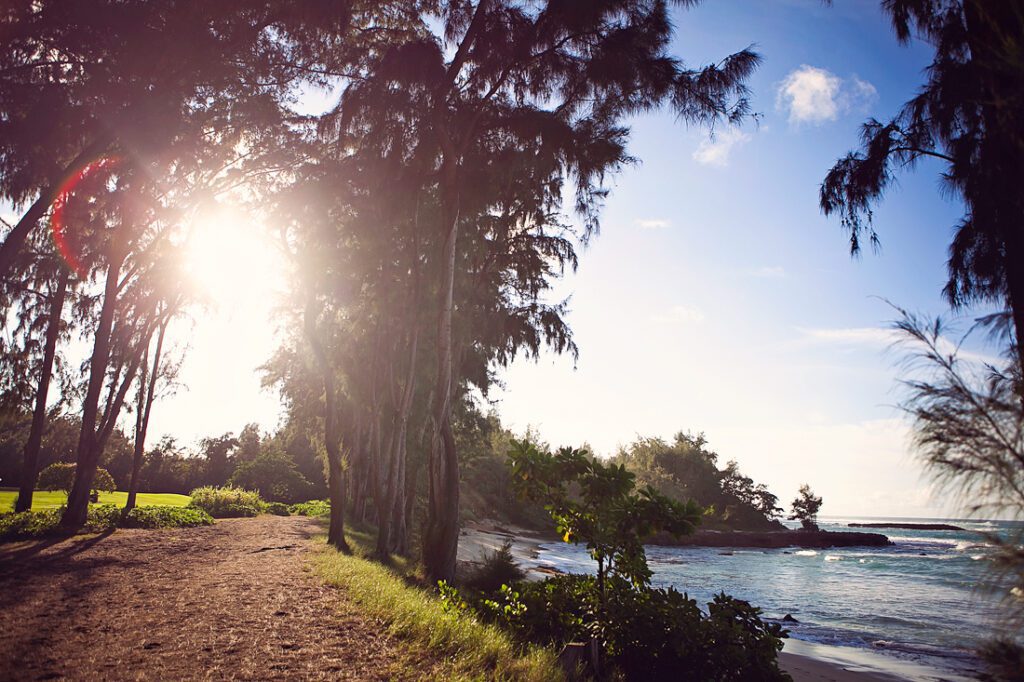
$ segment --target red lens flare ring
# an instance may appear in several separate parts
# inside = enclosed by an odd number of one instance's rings
[[[113,156],[104,156],[87,163],[69,175],[60,186],[52,206],[51,219],[51,228],[55,245],[61,256],[80,278],[84,278],[88,275],[81,262],[81,258],[69,237],[70,228],[65,219],[65,211],[76,187],[84,180],[95,174],[110,170],[121,162],[121,157]]]

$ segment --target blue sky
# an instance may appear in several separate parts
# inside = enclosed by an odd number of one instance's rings
[[[582,352],[576,369],[567,358],[516,363],[504,376],[506,390],[497,394],[500,413],[519,429],[532,424],[555,445],[587,442],[604,454],[640,435],[669,437],[678,430],[703,431],[723,460],[738,459],[742,469],[789,501],[805,480],[824,497],[826,514],[936,515],[952,509],[932,495],[906,445],[907,425],[893,405],[898,401],[896,360],[885,325],[895,314],[880,298],[932,315],[950,312],[939,294],[945,279],[946,248],[961,207],[938,194],[938,166],[926,164],[904,177],[875,214],[883,251],[852,260],[837,220],[823,218],[817,207],[817,187],[835,159],[856,145],[859,126],[867,116],[887,118],[917,89],[930,56],[926,47],[899,47],[876,2],[846,1],[828,9],[815,0],[784,2],[712,2],[678,13],[676,53],[692,64],[707,63],[752,43],[765,61],[750,83],[759,122],[735,131],[719,129],[713,142],[702,131],[683,128],[668,112],[635,120],[631,150],[644,161],[618,177],[607,205],[602,234],[583,255],[579,271],[561,291],[572,294],[570,319]]]
[[[886,326],[895,314],[879,297],[930,315],[949,313],[939,294],[945,279],[946,249],[961,206],[939,196],[939,166],[927,163],[903,177],[875,214],[884,250],[852,261],[838,221],[824,219],[817,207],[817,187],[834,160],[857,144],[859,124],[868,116],[887,118],[916,90],[931,54],[924,46],[899,47],[876,0],[838,0],[830,9],[817,0],[720,1],[677,12],[676,54],[692,65],[707,63],[752,44],[765,60],[750,82],[757,120],[735,130],[720,128],[712,141],[705,131],[683,127],[668,111],[634,120],[631,152],[643,161],[614,178],[601,233],[581,255],[580,271],[559,285],[558,295],[572,297],[569,319],[581,349],[580,362],[545,355],[538,363],[519,361],[501,375],[506,389],[491,394],[505,422],[520,430],[533,425],[553,445],[589,443],[598,453],[608,454],[639,435],[670,438],[677,430],[703,431],[723,461],[736,458],[744,472],[765,483],[787,503],[805,481],[824,497],[823,514],[933,516],[954,510],[935,499],[906,445],[907,425],[895,408],[897,371]],[[274,350],[272,302],[284,282],[268,244],[259,242],[240,215],[209,228],[209,250],[223,249],[207,279],[213,283],[251,282],[248,292],[227,291],[218,309],[197,314],[193,325],[177,333],[178,344],[190,347],[181,375],[184,387],[155,407],[150,434],[174,433],[185,444],[256,421],[272,430],[281,412],[277,395],[261,391],[255,370]],[[223,344],[224,338],[243,338],[242,345]]]

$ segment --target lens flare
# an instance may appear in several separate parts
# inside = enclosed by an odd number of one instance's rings
[[[81,261],[81,254],[76,252],[75,246],[70,238],[68,225],[65,219],[65,210],[77,186],[84,180],[98,173],[111,170],[121,162],[121,158],[114,156],[105,156],[88,163],[69,175],[60,186],[52,207],[51,220],[51,228],[55,245],[62,258],[80,278],[84,278],[88,275]]]

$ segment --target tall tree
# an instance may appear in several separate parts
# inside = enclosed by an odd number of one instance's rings
[[[964,201],[965,211],[950,245],[945,296],[954,308],[985,300],[1007,306],[1014,330],[1019,365],[1024,359],[1024,231],[1024,196],[1020,191],[1020,180],[1024,175],[1024,7],[1018,2],[993,2],[986,0],[887,0],[881,4],[892,21],[898,40],[906,45],[916,37],[935,49],[923,88],[887,123],[872,119],[863,125],[861,149],[840,159],[828,173],[820,190],[820,206],[826,215],[839,214],[844,228],[849,231],[851,252],[858,253],[865,238],[874,245],[879,240],[872,224],[872,208],[895,181],[898,172],[931,158],[941,164],[944,188]]]

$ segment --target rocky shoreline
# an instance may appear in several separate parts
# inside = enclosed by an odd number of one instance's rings
[[[794,547],[807,548],[854,547],[880,547],[892,544],[886,536],[878,533],[793,530],[771,531],[722,531],[700,530],[691,535],[677,538],[667,534],[657,534],[644,544],[669,546],[722,547],[753,548],[777,548]]]
[[[896,529],[915,530],[940,531],[965,531],[966,529],[959,526],[948,524],[939,524],[897,523],[849,523],[847,527],[858,528]]]

